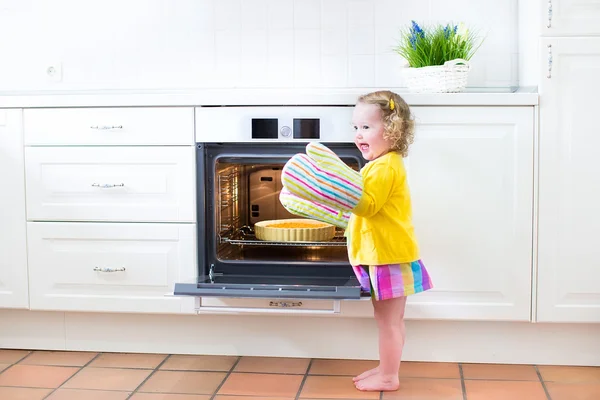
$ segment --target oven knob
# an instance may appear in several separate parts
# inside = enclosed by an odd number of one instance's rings
[[[284,137],[289,137],[291,134],[291,128],[287,126],[283,126],[280,130],[281,135]]]

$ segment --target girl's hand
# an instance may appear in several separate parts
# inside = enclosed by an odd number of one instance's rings
[[[346,229],[350,217],[350,213],[345,213],[338,209],[327,206],[311,200],[307,200],[292,193],[288,190],[285,187],[280,193],[279,199],[284,208],[291,213],[299,216],[317,220],[334,225],[343,229]]]

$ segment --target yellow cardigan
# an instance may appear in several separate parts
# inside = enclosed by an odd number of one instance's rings
[[[379,265],[405,263],[419,260],[419,250],[412,222],[412,211],[410,194],[403,160],[401,155],[396,152],[389,152],[366,165],[361,171],[364,187],[362,196],[358,204],[353,211],[345,234],[348,239],[348,254],[351,265]]]

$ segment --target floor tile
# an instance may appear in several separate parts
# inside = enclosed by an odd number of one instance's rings
[[[219,395],[215,397],[215,400],[295,400],[295,397],[270,397],[266,398],[262,396],[235,396],[223,395]],[[318,399],[313,399],[316,400],[320,400]]]
[[[177,393],[184,394],[213,394],[226,376],[226,373],[216,372],[202,372],[180,371],[157,371],[139,390],[139,392]]]
[[[241,373],[232,373],[225,382],[218,393],[225,395],[244,395],[282,397],[294,397],[297,393],[303,379],[303,375],[287,375],[265,374]]]
[[[399,391],[393,392],[387,392],[383,394],[383,400],[463,400],[462,388],[460,379],[432,379],[410,378],[401,378]]]
[[[113,368],[102,368],[86,367],[64,385],[63,388],[78,389],[109,390],[124,391],[134,391],[152,371],[148,370],[121,369]]]
[[[173,355],[159,368],[162,370],[174,370],[219,371],[229,371],[239,357],[231,356],[201,356],[179,355]]]
[[[351,377],[343,376],[309,376],[304,385],[300,397],[302,399],[313,399],[317,398],[336,399],[379,399],[379,392],[362,392],[356,389]]]
[[[234,370],[236,372],[274,373],[285,374],[304,374],[308,367],[310,359],[292,358],[262,357],[243,357],[236,366]]]
[[[538,368],[544,381],[551,382],[600,382],[600,367],[589,367],[567,366],[539,366]]]
[[[460,379],[460,373],[458,364],[454,363],[436,363],[414,362],[402,362],[400,367],[399,374],[400,377],[422,378],[447,378]]]
[[[54,351],[34,351],[33,353],[19,363],[23,365],[43,365],[66,366],[78,366],[80,367],[86,364],[95,357],[98,353],[82,352]]]
[[[552,400],[596,400],[600,399],[600,383],[562,383],[548,382],[546,385]]]
[[[0,372],[1,372],[10,366],[12,364],[0,364]]]
[[[118,353],[103,353],[94,360],[89,366],[96,367],[127,368],[154,369],[167,357],[167,355],[155,354],[140,354]]]
[[[516,381],[539,381],[539,378],[534,366],[528,365],[512,365],[490,364],[465,364],[462,366],[463,370],[463,375],[465,379],[511,380]]]
[[[319,375],[340,375],[355,376],[367,370],[377,367],[379,361],[361,360],[341,360],[317,359],[313,361],[308,374]]]
[[[10,364],[15,363],[30,353],[30,351],[24,350],[16,350],[4,349],[0,349],[0,363],[5,364]]]
[[[77,372],[80,368],[70,367],[51,366],[19,365],[17,364],[4,371],[0,376],[0,386],[12,386],[42,388],[57,388]]]
[[[211,400],[211,395],[200,395],[178,394],[173,394],[151,393],[135,393],[131,398],[131,400]],[[239,398],[236,400],[244,400]]]
[[[542,386],[541,382],[519,381],[501,381],[465,380],[466,392],[468,400],[504,400],[508,399],[513,400],[548,400]]]
[[[90,400],[126,400],[130,394],[130,392],[107,391],[97,390],[89,390],[67,389],[59,389],[46,399],[44,400],[83,400],[81,399]]]
[[[0,387],[0,399],[21,400],[41,400],[45,398],[54,389],[42,389],[28,388],[6,387]]]

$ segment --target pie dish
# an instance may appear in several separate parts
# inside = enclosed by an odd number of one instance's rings
[[[289,242],[309,242],[328,241],[334,238],[335,234],[335,226],[323,222],[307,219],[283,219],[281,220],[270,220],[258,222],[254,226],[256,237],[257,239],[266,241]]]

